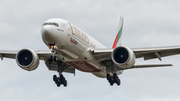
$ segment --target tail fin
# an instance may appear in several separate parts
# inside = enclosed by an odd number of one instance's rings
[[[123,28],[123,24],[124,20],[123,17],[120,17],[119,25],[118,26],[117,31],[117,35],[114,41],[112,48],[117,48],[115,47],[120,46],[121,42],[121,37]]]

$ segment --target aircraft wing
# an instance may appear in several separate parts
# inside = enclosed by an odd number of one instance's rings
[[[17,54],[19,50],[0,50],[0,56],[2,60],[4,57],[7,58],[15,59],[16,58],[16,54]],[[39,57],[39,59],[44,60],[44,58],[48,58],[54,54],[49,50],[38,50],[40,51],[35,51]]]
[[[168,46],[166,47],[158,47],[142,48],[131,48],[131,49],[134,53],[137,59],[138,58],[144,58],[144,60],[146,60],[158,58],[159,60],[163,60],[160,58],[164,57],[174,55],[180,54],[180,46]],[[114,49],[95,49],[92,53],[95,59],[100,62],[112,61],[111,58],[111,54],[113,50]],[[149,65],[138,65],[131,68],[139,68],[152,67],[167,66],[171,66],[171,64],[158,64],[160,65],[154,64],[154,65],[153,64]]]
[[[18,51],[15,51],[11,50],[13,51],[7,50],[0,50],[0,56],[2,61],[4,57],[8,58],[15,59],[15,57]]]
[[[20,51],[18,50],[0,50],[0,56],[2,61],[4,59],[2,58],[6,58],[15,59],[16,58],[16,54]],[[37,50],[39,51],[35,51],[38,56],[40,60],[47,60],[51,58],[49,57],[53,56],[53,54],[50,50]],[[75,68],[70,66],[65,70],[63,71],[65,72],[75,74]],[[57,54],[54,55],[57,56]]]
[[[136,56],[136,58],[139,58],[143,57],[145,61],[146,60],[157,58],[158,58],[160,61],[162,56],[163,57],[174,55],[180,54],[180,46],[171,46],[167,47],[160,47],[146,48],[138,48],[132,49]]]

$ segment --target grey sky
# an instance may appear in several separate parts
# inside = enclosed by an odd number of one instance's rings
[[[124,16],[124,26],[122,38],[122,44],[131,48],[140,47],[168,46],[173,45],[180,45],[180,12],[180,1],[176,0],[128,0],[124,1],[120,0],[56,0],[32,0],[28,1],[20,0],[12,1],[14,0],[1,0],[0,7],[0,49],[10,49],[19,50],[23,48],[30,48],[34,50],[44,50],[48,49],[42,41],[40,31],[42,23],[49,18],[62,18],[70,22],[102,43],[107,47],[111,48],[113,42],[116,34],[116,30],[120,16]],[[110,86],[106,79],[98,78],[91,74],[78,71],[77,70],[75,78],[72,74],[64,74],[64,75],[68,81],[68,88],[63,87],[57,88],[52,79],[52,76],[58,72],[49,71],[46,67],[43,61],[41,61],[40,65],[35,71],[29,72],[23,70],[16,64],[15,60],[7,59],[0,61],[0,101],[50,101],[60,100],[65,101],[93,101],[101,101],[99,100],[107,101],[111,100],[134,101],[180,101],[180,86],[180,63],[179,65],[180,55],[164,58],[162,62],[156,59],[149,61],[143,61],[143,59],[138,59],[136,64],[155,63],[172,63],[174,67],[172,67],[126,70],[123,74],[118,77],[121,79],[121,86]]]

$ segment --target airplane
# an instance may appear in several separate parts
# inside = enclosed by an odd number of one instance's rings
[[[64,72],[68,73],[75,74],[75,70],[77,70],[88,73],[91,73],[96,76],[102,78],[106,78],[112,87],[115,83],[119,86],[121,82],[118,75],[122,74],[124,70],[136,68],[162,67],[163,66],[172,66],[172,64],[155,64],[135,65],[136,58],[144,58],[144,60],[154,59],[156,58],[161,61],[163,57],[180,54],[180,46],[157,47],[141,48],[130,48],[126,46],[121,45],[121,39],[123,27],[124,19],[123,17],[120,17],[116,35],[112,48],[108,48],[96,40],[92,37],[73,25],[68,21],[58,18],[53,18],[46,21],[42,24],[41,31],[42,39],[49,49],[50,50],[41,50],[35,51],[29,48],[25,49],[17,50],[0,50],[0,55],[1,59],[8,58],[15,59],[18,66],[23,69],[29,71],[35,70],[39,64],[39,60],[44,60],[45,63],[48,69],[53,71],[57,71],[59,75],[53,75],[53,79],[58,88],[61,85],[67,86],[67,81],[62,73]]]

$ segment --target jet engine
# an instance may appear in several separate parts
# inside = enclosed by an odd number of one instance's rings
[[[121,47],[116,47],[113,51],[111,55],[111,57],[116,66],[117,66],[122,69],[125,69],[130,68],[134,66],[136,57],[135,56],[133,51],[129,48],[124,46],[119,46]]]
[[[25,70],[30,71],[34,70],[38,67],[39,63],[39,58],[35,51],[34,51],[30,49],[23,49],[19,51],[16,56],[16,62],[18,65],[20,67]]]

